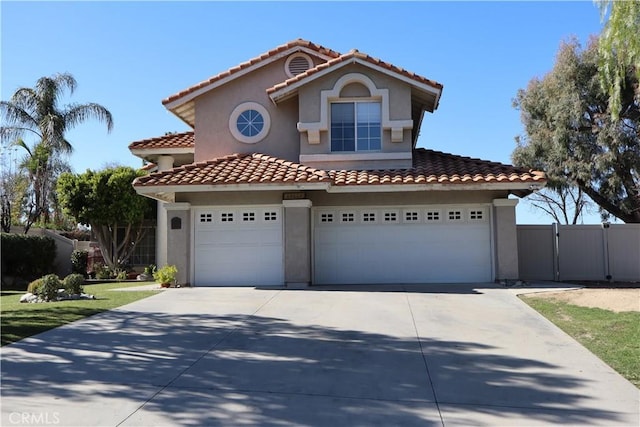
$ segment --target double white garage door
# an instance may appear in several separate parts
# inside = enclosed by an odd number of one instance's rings
[[[315,211],[315,282],[319,284],[413,283],[433,283],[488,282],[492,277],[490,224],[487,207],[467,207],[436,208],[414,207],[399,209],[380,208],[336,209],[319,209]]]
[[[455,207],[414,207],[397,209],[379,207],[337,208],[313,208],[313,231],[314,284],[421,283],[487,282],[492,280],[491,231],[488,206]],[[282,208],[278,206],[261,206],[257,207],[199,209],[195,211],[194,262],[194,282],[196,286],[217,285],[282,285],[284,281]]]

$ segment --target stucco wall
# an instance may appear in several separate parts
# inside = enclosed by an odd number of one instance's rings
[[[240,77],[197,98],[195,104],[195,161],[202,161],[233,153],[244,153],[259,152],[298,162],[299,156],[299,138],[296,126],[298,120],[297,99],[288,100],[275,106],[266,93],[266,89],[288,78],[283,70],[286,57],[248,74]],[[229,118],[234,109],[243,102],[256,102],[268,111],[271,121],[270,131],[263,140],[254,144],[248,144],[237,141],[229,131]]]
[[[494,199],[500,197],[506,197],[506,192],[496,191],[428,191],[420,192],[371,193],[343,193],[339,194],[323,192],[308,192],[308,197],[313,203],[314,207],[325,206],[391,205],[396,206],[422,204],[488,203]]]
[[[255,191],[251,192],[235,191],[223,192],[199,193],[182,193],[176,194],[176,202],[189,202],[192,206],[239,205],[257,204],[261,205],[278,204],[282,203],[282,191]]]
[[[178,284],[183,285],[190,283],[190,266],[189,257],[190,251],[191,221],[190,208],[188,203],[174,203],[165,205],[167,216],[166,230],[167,240],[167,264],[176,266],[178,270],[176,280]],[[174,227],[171,226],[173,221]],[[179,228],[175,227],[179,224]]]
[[[507,198],[507,192],[503,191],[427,191],[405,192],[357,193],[329,193],[316,190],[312,191],[305,191],[306,197],[312,202],[314,207],[327,206],[387,205],[438,204],[471,203],[491,203],[495,198]],[[263,204],[281,204],[283,199],[283,191],[255,191],[251,192],[241,191],[223,191],[208,193],[176,193],[176,202],[188,202],[193,206]]]
[[[494,207],[494,236],[495,248],[496,280],[512,280],[519,279],[518,251],[516,220],[515,206],[519,203],[517,199],[508,199],[497,199],[493,201]]]
[[[312,244],[311,233],[310,211],[311,203],[307,200],[292,200],[283,202],[285,208],[284,213],[285,217],[284,228],[284,244],[285,284],[290,287],[301,286],[308,286],[311,282],[311,248]]]

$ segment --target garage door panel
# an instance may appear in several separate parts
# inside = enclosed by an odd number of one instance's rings
[[[448,222],[444,219],[449,210],[442,208],[435,209],[419,208],[404,209],[403,222],[393,223],[378,222],[374,224],[335,222],[331,223],[316,221],[315,236],[315,282],[319,284],[465,282],[477,282],[490,281],[492,276],[490,227],[486,214],[479,215],[485,208],[456,208],[451,210],[456,222]],[[350,210],[356,218],[363,219],[362,212],[376,212],[376,218],[389,218],[382,209],[363,208],[358,211]],[[326,218],[327,212],[321,210],[316,216],[317,220],[323,212]],[[334,217],[340,220],[340,209]],[[437,218],[429,222],[428,218]],[[473,214],[473,221],[468,220]]]
[[[194,249],[194,281],[197,286],[218,286],[231,285],[235,286],[282,285],[284,279],[281,207],[223,207],[221,208],[201,208],[195,212]],[[205,218],[204,222],[200,221],[200,217]]]

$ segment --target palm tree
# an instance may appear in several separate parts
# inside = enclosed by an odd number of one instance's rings
[[[75,78],[68,72],[38,79],[34,88],[23,87],[18,89],[8,101],[0,101],[0,113],[3,119],[3,124],[0,128],[0,139],[3,144],[7,143],[24,148],[27,154],[22,165],[31,178],[32,202],[27,216],[34,221],[44,216],[45,221],[49,219],[51,189],[55,187],[55,182],[63,156],[71,153],[73,149],[72,145],[65,137],[65,133],[77,125],[89,119],[95,119],[106,124],[109,132],[113,129],[112,114],[104,107],[96,103],[72,104],[59,107],[59,100],[67,90],[71,96],[77,85]],[[31,134],[36,140],[30,148],[22,139]]]

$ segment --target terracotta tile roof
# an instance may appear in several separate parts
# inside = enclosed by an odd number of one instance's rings
[[[133,142],[128,146],[130,150],[150,149],[171,148],[194,148],[194,131],[188,131],[182,133],[168,134],[163,136],[146,139]]]
[[[262,154],[235,154],[203,162],[178,167],[168,171],[154,173],[137,179],[134,184],[138,187],[176,185],[271,184],[294,184],[326,182],[330,185],[339,186],[425,184],[480,184],[503,183],[543,183],[547,180],[542,172],[529,171],[509,165],[424,149],[415,149],[413,159],[413,168],[409,169],[356,171],[348,170],[339,170],[323,171]]]
[[[371,64],[379,66],[409,78],[420,83],[428,85],[440,90],[444,87],[442,84],[413,73],[402,68],[373,57],[372,57],[355,49],[338,57],[330,60],[295,76],[285,81],[267,89],[267,94],[271,94],[315,74],[339,64],[355,58],[363,60]]]
[[[230,76],[240,71],[248,68],[262,61],[280,53],[295,47],[304,47],[315,51],[322,55],[333,58],[340,57],[339,53],[324,47],[302,39],[297,39],[279,46],[260,55],[216,75],[210,78],[168,97],[161,102],[165,105],[172,102],[197,90],[214,83],[222,79]]]
[[[153,163],[148,163],[146,164],[140,168],[140,170],[147,171],[155,171],[157,168],[157,164]]]
[[[406,184],[467,184],[543,182],[545,178],[543,173],[530,171],[509,165],[419,148],[413,151],[413,169],[408,169],[357,171],[331,171],[332,184],[336,186]]]
[[[255,153],[253,154],[234,154],[211,160],[178,167],[167,171],[154,173],[143,177],[137,178],[133,186],[192,185],[254,184],[284,184],[324,182],[329,182],[330,178],[327,172],[308,167],[274,157]]]

